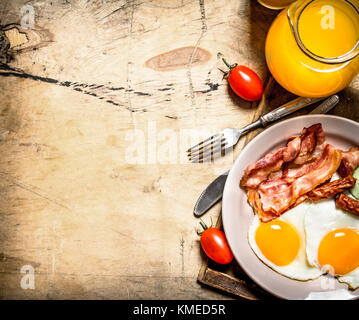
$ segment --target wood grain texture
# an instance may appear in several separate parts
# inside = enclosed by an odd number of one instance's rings
[[[184,152],[194,141],[180,139],[182,130],[201,130],[205,136],[227,127],[241,127],[259,116],[258,104],[245,102],[232,93],[217,67],[224,67],[217,55],[220,51],[229,61],[247,65],[256,70],[263,80],[268,77],[263,52],[266,32],[277,13],[259,6],[256,1],[239,0],[147,0],[143,1],[85,0],[50,1],[5,0],[0,3],[0,178],[0,297],[4,299],[200,299],[229,298],[219,293],[202,287],[195,281],[203,259],[195,229],[198,221],[192,214],[194,203],[206,185],[219,174],[229,169],[246,141],[242,138],[232,154],[228,154],[224,160],[213,164],[200,165],[186,163]],[[161,162],[150,154],[154,129],[159,136],[155,136],[158,152],[165,148],[165,143],[178,146],[174,157]],[[30,264],[35,270],[35,290],[22,290],[20,268]],[[36,12],[34,30],[25,30],[19,25],[22,18],[21,7],[31,4]],[[130,163],[127,156],[134,146],[133,135],[140,134],[136,144],[142,144],[145,155],[143,163]],[[348,106],[358,102],[355,88],[344,95]],[[276,93],[269,108],[277,107],[285,96]],[[207,214],[215,219],[221,214],[219,203]],[[342,115],[346,114],[346,106],[339,105]],[[169,140],[168,133],[175,133],[175,140]]]

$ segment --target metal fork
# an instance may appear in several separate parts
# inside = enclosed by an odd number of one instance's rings
[[[203,141],[187,150],[187,155],[190,161],[194,163],[199,162],[206,162],[209,160],[213,160],[215,155],[220,153],[224,155],[228,149],[232,148],[238,141],[241,136],[251,130],[261,127],[266,127],[268,124],[280,119],[300,109],[324,99],[325,98],[311,98],[299,97],[262,116],[256,121],[240,129],[227,128]],[[333,99],[333,96],[328,99]]]

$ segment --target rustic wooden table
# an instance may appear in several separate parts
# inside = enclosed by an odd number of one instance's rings
[[[202,190],[219,174],[229,169],[246,141],[243,137],[232,154],[212,164],[189,164],[184,151],[192,144],[191,135],[205,137],[226,127],[241,127],[259,116],[258,103],[248,103],[238,98],[232,93],[217,67],[223,67],[217,52],[223,53],[229,61],[247,65],[256,70],[263,80],[268,79],[263,50],[266,33],[277,12],[262,8],[255,0],[147,0],[143,1],[85,0],[37,1],[5,0],[0,3],[0,153],[0,299],[225,299],[230,297],[204,287],[196,281],[203,259],[195,229],[199,221],[192,214],[194,204]],[[347,107],[358,101],[358,80],[346,92],[338,113],[358,120],[358,109]],[[286,94],[271,94],[269,107],[276,107],[290,97]],[[221,207],[219,203],[203,218],[207,222],[218,219]]]

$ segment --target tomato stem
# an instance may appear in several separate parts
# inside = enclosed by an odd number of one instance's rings
[[[200,220],[200,224],[203,230],[201,233],[197,228],[196,232],[198,236],[201,236],[203,232],[207,229],[208,229],[208,227],[201,218]]]
[[[224,76],[223,74],[223,79],[229,76],[229,75],[233,68],[235,68],[238,64],[236,63],[232,65],[227,62],[223,57],[222,59],[225,64],[229,69],[228,71],[225,71],[219,68],[218,68],[222,73],[223,71]]]
[[[230,65],[223,57],[222,60],[230,70],[229,71],[229,72],[238,65],[237,63]]]
[[[202,232],[198,232],[200,231],[197,229],[196,230],[197,235],[201,236],[202,234],[206,229],[214,227],[213,226],[212,216],[211,218],[210,216],[211,221],[211,225],[212,226],[208,227],[206,224],[201,218],[200,220],[200,224],[203,230]]]
[[[202,219],[200,220],[200,224],[203,229],[204,230],[208,229],[208,226],[204,223]]]
[[[222,80],[226,78],[227,76],[228,78],[229,72],[230,71],[225,71],[219,68],[218,69],[223,73],[223,77]]]

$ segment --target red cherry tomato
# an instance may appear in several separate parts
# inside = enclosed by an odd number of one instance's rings
[[[229,83],[233,91],[239,96],[244,99],[248,101],[256,101],[261,99],[263,92],[263,86],[261,81],[258,75],[254,71],[247,67],[242,65],[239,65],[230,70],[228,78]]]
[[[233,255],[231,250],[226,239],[224,232],[218,229],[213,227],[208,228],[201,220],[201,224],[204,229],[203,234],[202,232],[200,241],[202,248],[208,257],[216,262],[220,264],[226,264],[230,263],[233,259]]]

